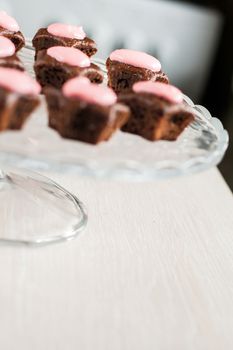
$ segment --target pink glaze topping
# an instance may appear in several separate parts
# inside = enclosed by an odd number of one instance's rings
[[[142,68],[148,69],[155,72],[159,72],[161,69],[161,63],[154,57],[150,55],[143,52],[133,50],[123,49],[113,51],[110,55],[110,59],[113,61],[116,61],[130,65],[137,67]]]
[[[183,96],[181,91],[177,88],[171,85],[165,84],[166,83],[156,82],[146,81],[144,82],[138,82],[133,85],[133,91],[137,93],[144,92],[153,94],[165,99],[173,103],[178,103],[178,104],[183,102]]]
[[[0,67],[0,86],[14,92],[21,94],[25,94],[36,95],[40,93],[41,89],[40,85],[26,73],[15,69],[7,68]]]
[[[67,47],[59,46],[55,46],[48,49],[47,50],[47,54],[58,61],[64,63],[74,66],[78,66],[83,68],[88,67],[89,67],[91,63],[89,57],[80,50],[78,49]]]
[[[10,31],[15,32],[19,31],[19,26],[15,19],[7,14],[5,11],[0,11],[0,26],[2,26],[4,28],[9,30]]]
[[[74,78],[66,82],[63,86],[62,90],[64,95],[69,98],[72,97],[76,97],[87,102],[104,106],[110,106],[117,102],[117,97],[113,90],[107,87],[106,87],[91,83],[88,78],[82,77],[77,77],[79,78]]]
[[[61,37],[66,37],[66,38],[82,40],[86,37],[86,33],[84,31],[82,26],[78,26],[70,25],[59,23],[55,23],[50,25],[49,25],[47,29],[50,34]]]
[[[0,58],[3,58],[11,56],[15,53],[15,45],[7,38],[3,36],[0,36]]]

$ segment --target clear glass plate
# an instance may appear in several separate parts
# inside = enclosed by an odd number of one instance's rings
[[[213,118],[203,106],[195,106],[189,98],[184,96],[185,101],[192,107],[196,117],[194,122],[184,131],[177,141],[173,142],[164,141],[150,142],[138,136],[125,133],[119,131],[108,141],[95,146],[71,140],[63,139],[53,130],[47,127],[47,114],[45,102],[42,95],[42,105],[34,114],[22,131],[0,133],[0,163],[35,170],[47,170],[63,172],[70,172],[102,178],[125,178],[131,180],[137,180],[158,179],[201,171],[218,164],[223,157],[228,145],[228,133],[217,118]],[[29,42],[26,47],[21,51],[20,55],[23,60],[28,71],[33,74],[33,68],[34,52]],[[106,75],[106,70],[103,61],[94,58],[93,62],[97,63]]]

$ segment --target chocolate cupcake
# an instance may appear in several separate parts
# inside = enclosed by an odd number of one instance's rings
[[[120,49],[112,52],[107,60],[106,64],[108,73],[108,84],[117,94],[121,93],[125,93],[131,91],[134,83],[141,81],[157,81],[165,83],[169,83],[168,77],[162,71],[160,62],[154,57],[142,52],[132,50]]]
[[[0,35],[0,67],[4,67],[16,69],[22,71],[24,71],[24,67],[21,61],[18,57],[15,52],[16,50],[14,44],[9,39],[5,37]]]
[[[54,23],[46,28],[40,28],[34,37],[32,42],[34,47],[36,51],[36,57],[39,50],[43,50],[55,46],[60,46],[76,48],[80,50],[90,57],[94,55],[98,51],[95,42],[91,39],[87,37],[82,27],[78,26],[74,26],[60,23]]]
[[[116,102],[117,98],[114,92],[110,89],[106,87],[93,84],[86,78],[75,78],[65,83],[61,91],[53,88],[47,88],[45,92],[49,113],[49,126],[57,131],[62,137],[77,140],[88,143],[93,144],[108,140],[116,130],[120,129],[126,122],[129,116],[129,108]]]
[[[31,113],[32,113],[39,104],[39,99],[40,87],[38,83],[30,77],[27,73],[23,72],[13,69],[0,67],[0,132],[9,129],[16,130],[21,129]]]
[[[172,141],[177,139],[177,138],[182,132],[194,119],[194,115],[192,110],[183,100],[183,96],[180,90],[173,86],[158,82],[139,82],[133,85],[133,91],[126,94],[122,94],[119,98],[119,102],[128,106],[131,111],[131,115],[127,123],[123,126],[122,130],[130,133],[139,135],[151,141],[158,140],[168,140]]]
[[[9,16],[5,11],[0,11],[0,35],[1,35],[11,40],[15,47],[16,51],[19,51],[25,44],[25,39],[20,29],[18,24],[14,18]]]
[[[39,51],[37,58],[34,65],[34,68],[38,82],[40,83],[42,87],[51,86],[60,89],[66,81],[72,78],[79,76],[83,76],[88,78],[92,82],[97,84],[103,82],[103,74],[98,66],[91,63],[89,57],[81,51],[77,49],[66,47],[59,46],[55,46],[48,49]]]

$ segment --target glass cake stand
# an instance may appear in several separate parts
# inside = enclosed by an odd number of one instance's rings
[[[196,117],[194,122],[189,126],[175,142],[162,141],[156,142],[150,142],[138,136],[125,133],[119,131],[108,141],[95,146],[71,140],[63,139],[53,130],[47,127],[47,113],[44,99],[41,95],[41,107],[34,113],[23,130],[16,132],[8,131],[0,134],[0,163],[3,168],[12,167],[18,170],[3,172],[0,181],[0,208],[6,218],[7,225],[0,233],[0,240],[11,242],[18,242],[32,244],[44,244],[75,237],[87,223],[87,217],[83,206],[77,198],[50,180],[30,171],[54,171],[64,173],[72,173],[99,178],[125,179],[131,181],[136,181],[162,179],[198,172],[218,164],[223,157],[228,145],[228,133],[217,118],[213,118],[203,106],[195,106],[191,100],[186,96],[183,96],[187,104],[192,107]],[[33,75],[33,68],[34,52],[29,41],[26,47],[19,53],[29,73]],[[94,59],[93,62],[99,65],[106,76],[105,64],[102,60]],[[30,169],[26,171],[22,169]]]

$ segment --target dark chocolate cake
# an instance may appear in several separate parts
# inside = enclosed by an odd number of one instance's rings
[[[23,71],[24,69],[24,67],[21,61],[16,54],[16,49],[12,41],[5,37],[0,35],[0,67],[4,67],[16,69]]]
[[[15,53],[14,55],[7,57],[1,58],[0,56],[0,67],[11,68],[16,69],[22,71],[26,70],[25,69],[23,64],[19,58]]]
[[[38,52],[38,55],[34,65],[35,74],[38,81],[42,87],[51,86],[57,88],[61,88],[64,83],[68,80],[75,77],[80,76],[87,77],[91,82],[99,84],[103,81],[103,74],[98,66],[94,64],[90,63],[90,65],[86,67],[81,67],[77,65],[72,65],[59,61],[47,53],[47,50],[42,50]],[[79,51],[76,48],[75,51]]]
[[[63,137],[73,139],[92,144],[96,144],[102,141],[108,140],[116,130],[120,129],[128,119],[129,115],[129,109],[125,106],[119,103],[115,103],[116,99],[112,92],[107,90],[107,94],[110,95],[110,102],[106,103],[107,100],[109,100],[109,96],[103,96],[100,94],[106,94],[106,88],[92,84],[86,78],[76,78],[66,83],[63,89],[63,91],[52,88],[46,88],[45,92],[49,113],[49,126],[57,131]],[[66,92],[69,88],[68,84],[70,85],[75,85],[74,91],[74,95],[67,96]]]
[[[21,129],[25,122],[29,116],[35,109],[40,103],[39,96],[40,88],[38,84],[31,78],[25,73],[14,69],[0,67],[0,131],[3,131],[7,129],[18,130],[16,129]]]
[[[119,96],[119,102],[125,104],[130,108],[131,112],[129,120],[122,128],[123,131],[139,135],[151,141],[160,140],[168,140],[172,141],[177,139],[177,138],[182,132],[194,119],[194,115],[192,111],[183,101],[182,94],[177,89],[172,86],[161,83],[143,82],[134,85],[134,91]]]
[[[165,83],[169,83],[168,77],[166,75],[161,69],[160,62],[155,58],[151,56],[141,52],[130,50],[115,50],[110,56],[107,60],[106,64],[108,73],[108,84],[117,94],[121,93],[125,93],[131,91],[134,83],[141,81],[157,81]],[[149,64],[145,64],[146,60],[149,60]]]
[[[10,16],[4,11],[0,11],[0,35],[11,40],[15,47],[16,51],[20,50],[25,44],[25,40],[23,35],[18,24],[14,18]]]
[[[25,44],[25,39],[22,33],[23,32],[17,31],[19,32],[13,32],[0,26],[0,35],[1,35],[11,40],[15,46],[16,51],[19,51]]]
[[[63,37],[55,35],[50,34],[47,29],[48,28],[40,28],[34,37],[32,42],[37,54],[39,50],[42,50],[47,49],[54,46],[58,46],[73,47],[78,49],[85,53],[86,55],[90,57],[94,55],[97,51],[97,48],[95,42],[91,39],[87,37],[81,40],[80,39]]]

